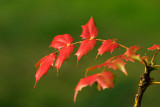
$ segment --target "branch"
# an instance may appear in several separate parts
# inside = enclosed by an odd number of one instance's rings
[[[153,82],[152,83],[153,79],[151,77],[150,79],[150,74],[151,70],[150,72],[150,66],[147,66],[146,69],[145,73],[140,77],[140,81],[137,94],[136,94],[135,98],[135,102],[134,107],[140,107],[142,100],[143,95],[148,86],[150,86]]]

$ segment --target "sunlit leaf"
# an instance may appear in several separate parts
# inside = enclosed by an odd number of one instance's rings
[[[108,71],[103,71],[102,73],[98,73],[84,78],[80,80],[75,89],[74,100],[75,102],[76,100],[76,99],[78,92],[79,91],[84,87],[85,87],[89,85],[90,87],[93,83],[97,82],[99,87],[99,91],[102,86],[102,89],[110,88],[114,86],[113,81],[114,76],[113,76],[112,72]]]

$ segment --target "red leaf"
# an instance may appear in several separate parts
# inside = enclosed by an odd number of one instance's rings
[[[44,74],[46,74],[50,67],[52,67],[55,59],[56,59],[56,55],[53,53],[50,54],[41,59],[36,65],[39,65],[36,67],[40,66],[39,67],[37,71],[35,76],[36,78],[35,87],[37,82]]]
[[[150,50],[160,49],[160,45],[154,45],[151,47],[147,49]]]
[[[86,39],[82,41],[80,46],[78,50],[75,55],[77,55],[77,65],[79,60],[83,55],[86,55],[90,50],[91,52],[96,43],[96,40],[94,39]]]
[[[106,63],[103,63],[101,64],[87,68],[86,73],[87,76],[88,71],[93,70],[97,68],[100,68],[106,66]]]
[[[116,70],[118,68],[120,70],[125,74],[127,75],[127,73],[125,67],[126,62],[122,61],[124,60],[120,58],[117,58],[115,59],[111,62],[115,63],[110,66],[110,64],[107,64],[108,68],[112,68]],[[115,64],[117,66],[112,66]],[[117,67],[117,68],[116,68],[116,67]]]
[[[110,88],[114,86],[113,81],[113,77],[114,77],[112,73],[113,72],[107,71],[103,71],[105,72],[95,74],[84,78],[80,80],[75,89],[74,100],[75,103],[78,92],[79,91],[84,87],[85,87],[89,85],[90,87],[93,83],[97,82],[101,89],[102,86],[102,89]]]
[[[127,75],[127,73],[125,67],[126,62],[122,61],[124,60],[120,58],[117,58],[113,60],[110,59],[103,63],[89,68],[86,70],[86,74],[89,70],[95,70],[93,69],[100,68],[106,66],[106,67],[111,68],[115,70],[119,69],[120,70],[125,74]]]
[[[131,59],[141,61],[140,55],[137,55],[136,53],[141,47],[134,45],[136,46],[133,46],[127,49],[125,53],[123,54],[126,55],[128,57],[132,58]],[[134,61],[132,61],[132,62],[133,62]],[[130,61],[131,61],[131,60],[130,60]]]
[[[58,57],[55,63],[55,65],[57,69],[57,77],[58,75],[58,71],[64,61],[68,58],[69,58],[70,54],[72,53],[74,49],[74,45],[71,44],[71,45],[65,47],[61,49]]]
[[[116,40],[115,38],[114,41],[110,39],[109,39],[105,41],[104,40],[101,46],[98,50],[98,54],[96,55],[102,55],[104,53],[109,51],[111,53],[116,49],[114,48],[118,48],[118,44],[115,42]]]
[[[135,55],[133,54],[137,54],[136,53],[141,47],[134,45],[136,46],[133,46],[128,49],[127,50],[125,53],[125,55],[130,56]]]
[[[133,60],[135,59],[133,59],[129,56],[122,54],[124,55],[120,55],[116,57],[126,60],[124,61],[127,61],[136,62]]]
[[[98,33],[98,29],[97,29],[93,19],[91,16],[91,18],[88,22],[87,24],[82,26],[82,30],[83,30],[81,35],[80,35],[83,39],[87,39],[94,38],[96,37]]]
[[[37,69],[38,69],[41,63],[48,55],[44,57],[39,60],[35,66]]]
[[[63,34],[65,35],[59,35],[55,36],[50,46],[51,47],[56,48],[54,49],[59,49],[68,45],[72,43],[74,39],[68,34]]]

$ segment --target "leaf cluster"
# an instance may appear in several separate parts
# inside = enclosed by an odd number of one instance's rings
[[[57,70],[57,77],[60,68],[65,60],[69,58],[74,49],[76,44],[80,44],[80,46],[75,54],[77,57],[77,64],[79,63],[78,62],[82,56],[87,55],[87,53],[93,49],[96,44],[96,42],[102,42],[102,45],[98,48],[97,52],[98,50],[97,56],[102,55],[106,52],[110,52],[112,54],[114,50],[120,47],[125,48],[126,51],[122,54],[117,56],[114,56],[109,59],[107,59],[104,63],[90,67],[86,70],[86,77],[80,80],[75,89],[74,101],[76,101],[76,97],[78,93],[83,87],[90,86],[94,83],[98,83],[98,90],[109,88],[113,87],[114,86],[113,82],[114,76],[112,72],[107,69],[111,68],[114,70],[120,69],[125,75],[127,75],[127,71],[125,68],[125,64],[129,61],[133,62],[137,61],[144,65],[145,67],[150,66],[150,68],[153,68],[153,70],[159,70],[160,65],[154,65],[153,61],[156,55],[159,51],[160,49],[160,45],[154,45],[151,47],[147,49],[150,50],[157,50],[155,54],[151,59],[147,56],[142,56],[139,54],[137,54],[137,51],[142,48],[141,47],[136,45],[129,48],[117,42],[117,39],[109,39],[107,40],[97,39],[98,30],[92,17],[91,18],[88,22],[88,23],[82,26],[82,33],[80,36],[84,40],[77,42],[73,42],[74,40],[72,36],[68,34],[58,35],[54,37],[50,46],[51,47],[55,49],[56,51],[40,59],[36,65],[37,71],[35,76],[36,78],[35,87],[37,82],[43,75],[47,73],[47,72],[50,68],[55,66]],[[102,68],[100,67],[104,67],[103,71],[100,73],[92,74],[94,75],[87,76],[87,72],[91,70],[93,70],[97,68]]]

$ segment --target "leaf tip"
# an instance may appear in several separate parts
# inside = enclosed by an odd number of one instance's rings
[[[78,66],[78,63],[80,58],[77,57],[77,62],[76,66]]]
[[[99,51],[98,50],[98,54],[97,54],[95,59],[97,59],[99,55],[102,56],[102,53],[101,55]]]
[[[75,90],[74,99],[74,104],[76,101],[76,99],[78,92],[79,91]]]

